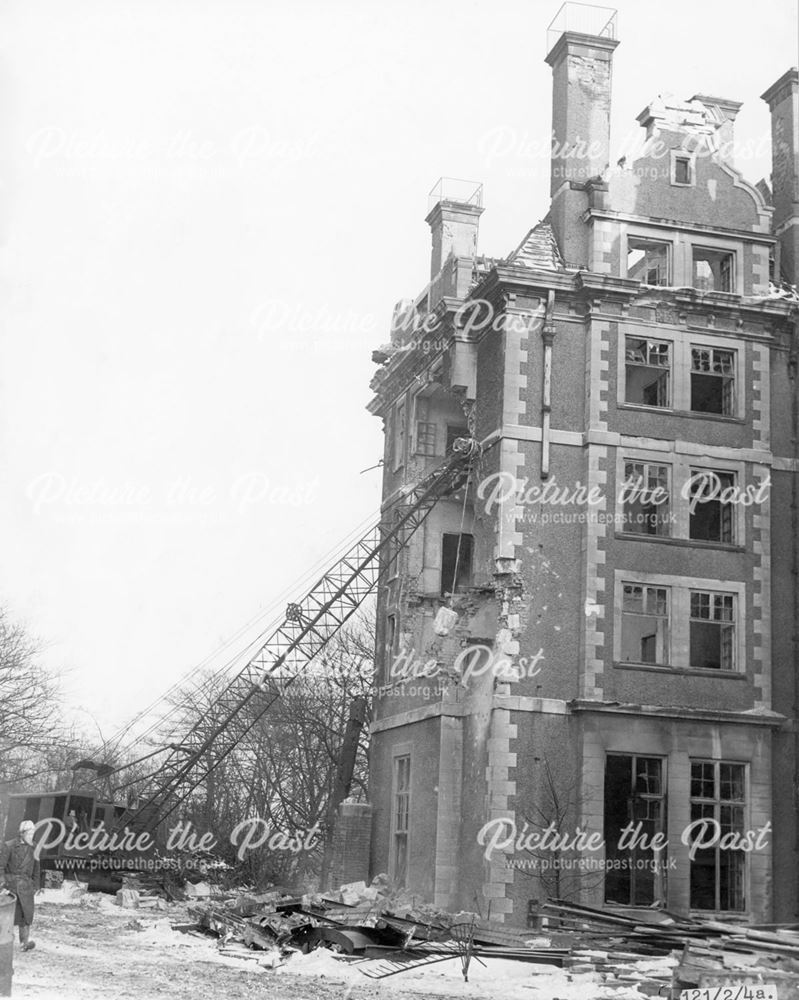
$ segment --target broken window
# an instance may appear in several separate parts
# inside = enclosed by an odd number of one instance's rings
[[[692,161],[690,156],[675,156],[674,161],[674,183],[682,185],[691,185],[693,181]]]
[[[649,586],[635,583],[623,583],[622,612],[621,661],[626,662],[667,665],[669,661],[669,588]]]
[[[444,533],[442,540],[442,558],[441,591],[442,596],[462,590],[471,585],[472,573],[473,536],[469,534],[452,534]]]
[[[732,842],[728,834],[744,834],[746,805],[745,792],[746,768],[744,764],[707,760],[692,760],[691,765],[691,823],[706,819],[708,823],[692,827],[693,837],[703,842],[711,841],[714,830],[719,832],[715,846],[698,848],[690,865],[690,906],[696,909],[719,911],[741,911],[745,909],[745,855],[743,851],[720,846]]]
[[[623,530],[627,532],[667,537],[670,533],[669,494],[669,467],[665,465],[628,461],[624,465],[624,515]]]
[[[689,534],[690,539],[728,543],[734,543],[734,505],[732,501],[736,479],[735,473],[722,471],[691,469],[691,479]]]
[[[461,425],[451,425],[447,424],[446,447],[445,452],[448,456],[453,450],[453,445],[456,439],[461,438],[467,438],[469,435],[468,427]]]
[[[691,411],[713,413],[728,416],[734,415],[735,399],[735,351],[715,348],[691,347]]]
[[[651,838],[665,833],[664,765],[660,758],[631,755],[608,754],[606,761],[604,788],[604,834],[607,861],[617,862],[606,865],[605,886],[605,902],[623,905],[648,905],[665,899],[664,884],[665,854],[663,848],[654,849]],[[628,846],[631,830],[635,832],[635,846]],[[619,842],[626,827],[628,845]]]
[[[421,421],[417,421],[416,428],[416,452],[421,455],[432,456],[436,454],[436,424],[433,422]]]
[[[699,591],[690,591],[690,667],[728,670],[735,670],[735,595],[729,594]]]
[[[408,866],[409,816],[410,782],[410,755],[394,757],[392,817],[393,838],[392,836],[391,879],[399,886],[405,886],[407,882]]]
[[[669,264],[669,244],[660,242],[633,237],[628,237],[627,268],[627,277],[641,282],[648,285],[670,285]]]
[[[713,291],[734,292],[734,254],[730,252],[713,250],[697,247],[693,247],[693,286],[697,289],[704,291]]]
[[[670,406],[670,383],[671,355],[669,342],[627,337],[625,353],[626,357],[626,387],[625,400],[629,403],[663,407]]]
[[[393,471],[397,470],[404,464],[405,436],[405,419],[406,409],[404,401],[397,404],[395,411],[395,422],[393,440],[394,447],[393,462]]]

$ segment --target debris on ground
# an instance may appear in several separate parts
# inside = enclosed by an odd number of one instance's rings
[[[799,926],[749,926],[740,922],[699,919],[652,908],[594,908],[562,900],[551,900],[530,914],[530,927],[518,928],[470,912],[450,913],[425,903],[405,891],[392,890],[382,875],[369,884],[357,882],[323,893],[257,892],[248,886],[234,891],[209,882],[186,883],[185,903],[172,904],[139,877],[127,877],[115,897],[86,891],[86,885],[68,877],[59,888],[45,888],[38,899],[104,911],[167,910],[172,916],[145,927],[137,918],[124,925],[141,938],[216,939],[219,961],[241,961],[260,972],[290,971],[302,975],[329,975],[331,970],[352,983],[401,976],[411,982],[418,976],[485,980],[499,967],[532,984],[550,983],[560,991],[566,985],[590,987],[591,998],[677,997],[681,990],[772,985],[780,999],[799,1000]]]

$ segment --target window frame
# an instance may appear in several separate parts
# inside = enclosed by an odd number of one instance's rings
[[[693,805],[704,806],[711,805],[713,809],[713,819],[720,823],[721,811],[724,806],[740,807],[743,814],[741,825],[742,830],[748,829],[750,825],[751,793],[750,784],[750,762],[732,760],[725,758],[689,757],[689,815],[693,823]],[[739,855],[742,860],[742,905],[740,909],[724,908],[718,905],[721,900],[721,856],[722,848],[716,843],[713,847],[703,849],[714,853],[714,901],[717,905],[710,910],[694,905],[691,882],[696,861],[689,861],[689,904],[691,912],[704,913],[739,914],[748,912],[750,863],[747,852],[742,850],[734,851],[726,849],[726,853]],[[721,769],[724,765],[743,768],[743,799],[723,799],[722,793]],[[693,790],[694,779],[693,774],[694,765],[713,765],[713,796],[694,795]]]
[[[617,492],[620,497],[622,520],[622,532],[646,538],[671,538],[673,496],[672,491],[672,466],[669,462],[636,457],[630,457],[625,453],[622,457],[621,466],[622,470],[621,485]],[[644,495],[655,492],[661,486],[651,487],[650,482],[649,470],[658,469],[665,471],[667,500],[657,504],[652,503],[648,505],[640,503],[641,511],[645,512],[648,507],[660,512],[661,518],[656,524],[665,525],[665,530],[656,531],[636,530],[629,527],[629,518],[628,509],[634,502],[627,489],[627,485],[630,480],[628,473],[628,466],[642,466],[645,483],[641,491]]]
[[[437,455],[438,426],[437,422],[433,421],[416,419],[415,424],[415,439],[414,454],[426,457],[433,457]],[[423,442],[426,443],[425,447],[422,446]],[[422,428],[426,429],[423,433]]]
[[[731,504],[732,541],[705,540],[692,537],[689,488],[691,477],[698,473],[730,475],[743,498],[749,489],[759,489],[768,471],[758,464],[740,460],[731,460],[708,455],[649,448],[619,447],[616,452],[616,485],[614,499],[616,534],[627,540],[668,544],[683,544],[698,548],[745,549],[747,538],[747,510],[751,509],[754,514],[768,515],[769,499],[765,498],[760,505],[748,506],[741,502]],[[626,469],[629,464],[666,466],[669,474],[668,534],[652,534],[628,530],[622,489],[626,479]]]
[[[735,594],[722,590],[703,588],[691,588],[689,592],[689,647],[688,656],[690,669],[715,670],[726,673],[733,673],[737,671],[737,658],[736,654],[737,630],[740,614]],[[731,665],[726,667],[720,664],[718,668],[714,667],[701,667],[690,662],[692,655],[691,651],[693,630],[691,626],[695,622],[699,624],[706,622],[718,627],[719,637],[720,659],[723,659],[725,642],[724,635],[731,632],[732,638],[729,642],[729,653]],[[712,614],[707,617],[694,615],[694,597],[709,597],[708,607]],[[719,599],[725,600],[730,598],[731,608],[731,617],[729,621],[722,617],[715,617],[715,613],[719,605]]]
[[[668,809],[669,757],[662,754],[641,753],[618,750],[608,750],[605,754],[603,774],[603,803],[602,830],[606,845],[606,858],[624,857],[632,859],[638,856],[633,849],[629,849],[623,854],[615,850],[608,849],[610,842],[606,821],[608,809],[607,790],[608,762],[609,758],[628,758],[631,762],[631,785],[628,803],[634,803],[636,797],[642,801],[658,801],[661,806],[659,821],[660,829],[654,832],[668,836]],[[603,905],[644,906],[657,902],[665,902],[665,879],[660,875],[660,893],[658,893],[658,875],[653,876],[653,900],[649,903],[635,902],[636,880],[636,867],[633,863],[628,870],[630,874],[629,895],[627,904],[607,899],[608,887],[607,868],[603,886]],[[660,767],[660,794],[647,792],[637,793],[635,783],[637,769],[635,764],[639,759],[659,761]],[[668,848],[660,852],[650,851],[656,861],[665,860],[668,855]],[[633,815],[630,819],[634,824],[638,818]]]
[[[621,625],[620,648],[621,656],[619,662],[626,664],[635,664],[656,667],[671,667],[671,611],[672,607],[671,588],[660,584],[651,584],[638,581],[623,580],[621,584]],[[625,617],[636,619],[662,619],[664,623],[663,645],[665,656],[663,660],[646,660],[642,657],[635,659],[623,659],[625,640]],[[625,607],[626,588],[642,588],[643,610],[639,611],[631,610]],[[654,591],[663,591],[665,599],[665,614],[647,611],[649,594]]]
[[[683,149],[672,149],[670,152],[670,182],[672,186],[687,188],[696,187],[696,155]],[[677,179],[677,163],[686,161],[688,165],[688,181],[681,181]]]
[[[615,569],[614,574],[614,601],[613,666],[622,669],[652,670],[665,673],[686,674],[731,679],[745,679],[747,675],[746,645],[747,639],[747,585],[740,581],[709,579],[671,574],[643,573],[631,570]],[[623,588],[625,584],[670,588],[668,638],[671,663],[655,664],[626,661],[622,658]],[[704,591],[733,596],[734,612],[733,616],[734,634],[732,649],[733,669],[690,666],[690,592]]]
[[[738,254],[735,250],[728,247],[708,246],[700,242],[691,242],[690,247],[690,255],[689,259],[690,271],[690,286],[697,291],[704,293],[721,292],[719,293],[735,294],[737,289],[738,265]],[[727,287],[721,287],[705,288],[697,284],[696,265],[698,261],[696,252],[714,255],[722,259],[719,261],[720,281],[724,278],[725,265],[728,265],[726,280]]]
[[[407,432],[407,402],[404,397],[394,404],[394,423],[392,440],[393,444],[392,465],[392,472],[397,473],[405,465],[405,451]]]
[[[626,236],[624,257],[625,269],[625,277],[631,280],[638,280],[643,284],[655,287],[670,287],[673,283],[673,242],[665,238],[659,238],[653,234],[642,235],[628,232]],[[665,280],[654,283],[637,278],[631,278],[629,259],[631,251],[641,248],[630,245],[634,243],[640,243],[665,248]]]
[[[737,396],[740,379],[739,372],[740,367],[738,350],[724,346],[703,344],[689,341],[688,348],[688,400],[690,413],[704,416],[721,417],[727,418],[735,416],[737,411]],[[701,377],[713,378],[721,380],[721,394],[723,407],[727,385],[732,384],[731,400],[728,413],[723,408],[720,412],[707,410],[693,410],[693,379],[695,375]],[[715,358],[717,353],[721,352],[732,355],[732,375],[721,372],[697,370],[694,369],[694,352],[710,352],[710,367],[716,364]]]
[[[706,511],[709,504],[718,505],[719,511],[720,538],[716,539],[702,538],[691,534],[691,525],[697,513],[690,513],[693,500],[689,495],[688,502],[688,539],[720,546],[737,546],[740,517],[737,516],[736,507],[743,506],[730,501],[724,502],[719,498],[700,499],[695,507],[695,511],[703,507]],[[710,474],[719,478],[723,476],[731,479],[731,488],[739,487],[739,475],[736,469],[716,469],[708,467],[691,465],[686,485],[702,474]],[[728,521],[730,538],[724,538],[724,521]],[[727,488],[722,486],[722,492]]]
[[[386,682],[390,682],[392,675],[392,668],[394,661],[394,652],[396,644],[397,628],[397,613],[392,611],[386,615],[386,620],[384,640],[384,666],[383,677]]]
[[[666,338],[642,336],[626,333],[623,336],[624,380],[621,380],[624,403],[629,406],[641,406],[661,411],[673,409],[675,359],[674,354],[674,341]],[[662,404],[633,401],[628,399],[629,367],[663,372],[667,373],[666,390],[667,402]],[[648,362],[650,355],[650,345],[666,345],[668,349],[668,365],[653,365]],[[628,344],[629,340],[642,341],[646,344],[646,361],[640,362],[628,359]]]
[[[709,335],[705,332],[662,329],[633,323],[625,323],[617,339],[617,379],[616,406],[622,409],[643,410],[654,413],[672,413],[695,420],[742,421],[746,418],[748,366],[751,362],[751,354],[740,340],[721,335]],[[691,410],[690,376],[692,359],[691,349],[732,351],[734,356],[734,384],[732,413],[725,414]],[[669,344],[670,350],[669,405],[664,406],[641,402],[632,402],[627,400],[627,364],[641,366],[641,362],[627,361],[627,343],[629,339]]]
[[[402,743],[392,749],[391,770],[390,829],[391,833],[388,864],[390,881],[398,883],[403,887],[407,887],[410,864],[411,826],[410,817],[412,813],[413,751],[411,743]],[[404,837],[405,851],[405,873],[398,872],[398,837]],[[398,782],[400,762],[407,761],[407,788],[400,791]],[[398,808],[398,797],[401,793],[404,797],[405,807],[404,815]],[[404,816],[406,823],[405,827],[398,827],[398,820]]]

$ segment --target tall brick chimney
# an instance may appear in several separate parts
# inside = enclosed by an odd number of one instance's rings
[[[615,11],[607,8],[594,8],[581,4],[565,3],[550,27],[547,37],[551,45],[546,61],[553,70],[553,95],[551,172],[552,222],[558,244],[568,263],[583,263],[574,256],[581,244],[573,230],[587,205],[587,196],[582,188],[586,182],[601,175],[609,163],[612,58],[619,41],[615,37]]]
[[[799,283],[799,70],[791,68],[778,79],[761,97],[768,104],[771,114],[772,138],[772,185],[774,209],[774,232],[779,241],[779,260],[781,275],[792,284]]]
[[[472,258],[476,257],[479,219],[484,210],[482,204],[482,184],[443,177],[430,192],[430,211],[425,220],[431,228],[432,240],[431,267],[431,278],[438,274],[450,254],[462,258]]]

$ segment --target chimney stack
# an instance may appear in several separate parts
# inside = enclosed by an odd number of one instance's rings
[[[430,193],[429,206],[432,205],[425,221],[430,225],[432,236],[431,279],[438,274],[449,256],[472,259],[476,257],[479,219],[483,212],[481,184],[442,177]]]
[[[581,263],[575,256],[580,245],[574,229],[587,205],[587,194],[582,190],[586,182],[603,174],[609,163],[612,62],[613,53],[617,46],[615,10],[566,2],[548,29],[549,52],[545,59],[553,70],[553,97],[551,173],[552,221],[558,245],[569,263]]]
[[[761,96],[770,107],[772,133],[772,185],[774,209],[774,233],[779,239],[779,262],[782,277],[792,284],[799,283],[799,70],[792,68],[785,73]]]

